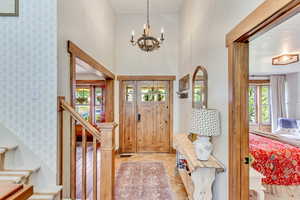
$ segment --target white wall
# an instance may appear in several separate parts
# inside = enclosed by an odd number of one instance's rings
[[[56,147],[57,131],[56,127],[57,91],[57,0],[44,0],[42,1],[30,0],[20,1],[20,17],[0,17],[0,78],[1,96],[0,101],[1,109],[0,122],[14,134],[33,152],[42,163],[35,163],[41,165],[43,169],[49,169],[47,172],[47,180],[48,184],[55,183],[56,165]],[[4,133],[0,131],[0,137],[3,141]]]
[[[133,47],[130,43],[132,29],[135,30],[136,39],[141,35],[146,19],[144,14],[121,14],[117,16],[116,35],[116,73],[119,75],[177,75],[178,71],[178,32],[179,34],[178,25],[178,14],[168,13],[170,14],[156,14],[150,17],[151,30],[154,36],[159,37],[160,35],[161,27],[164,27],[166,40],[157,51],[147,53],[140,50],[137,46]],[[179,114],[177,108],[178,106],[176,93],[174,96],[174,133],[178,133],[178,116]],[[119,115],[119,82],[116,82],[115,118],[118,123]],[[174,83],[174,92],[177,92],[177,80]],[[117,146],[119,140],[117,136]],[[116,133],[120,132],[117,128]]]
[[[73,0],[65,0],[61,1],[58,1],[58,17],[59,55],[58,60],[59,58],[59,95],[69,96],[69,55],[67,51],[67,41],[70,40],[76,44],[82,49],[99,62],[105,66],[105,67],[113,72],[115,71],[115,55],[114,51],[115,45],[115,15],[113,10],[111,7],[109,0],[89,0],[88,3],[84,0],[78,0],[74,2]]]
[[[185,2],[180,17],[180,50],[179,75],[181,77],[188,73],[193,73],[197,65],[202,65],[206,67],[208,71],[208,107],[217,109],[221,112],[222,124],[222,135],[214,138],[214,155],[227,167],[228,153],[228,107],[227,52],[225,45],[225,35],[237,24],[259,5],[264,0],[253,0],[246,3],[244,1],[234,0],[219,1],[215,0],[190,0]],[[191,111],[191,98],[187,100],[180,100],[179,104],[180,114],[179,120],[180,124],[179,131],[184,132],[188,132],[188,128]],[[227,198],[227,173],[222,173],[217,176],[214,188],[214,199],[223,200]]]
[[[287,109],[288,116],[289,118],[293,118],[300,119],[300,73],[290,73],[292,74],[287,74],[286,78],[287,84],[287,91],[286,89],[287,95],[287,105],[288,111]]]
[[[141,15],[137,14],[133,15],[124,15],[117,15],[116,38],[116,72],[121,75],[177,75],[178,59],[178,15],[174,14],[157,14],[150,18],[151,29],[154,36],[160,37],[161,27],[164,27],[166,40],[159,50],[149,53],[141,51],[137,46],[133,47],[130,43],[131,31],[135,29],[136,39],[142,34],[143,26],[146,22],[145,15]]]

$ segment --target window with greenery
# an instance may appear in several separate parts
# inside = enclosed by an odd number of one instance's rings
[[[249,123],[251,124],[255,124],[270,125],[271,123],[271,117],[270,96],[270,86],[266,84],[261,85],[257,84],[250,84],[249,89]]]
[[[85,120],[90,121],[90,103],[91,89],[89,88],[84,87],[80,87],[76,89],[76,110]]]
[[[152,101],[159,102],[165,102],[167,97],[167,91],[165,87],[161,86],[156,86],[158,87],[141,87],[141,98],[142,102],[148,102]]]
[[[76,111],[86,120],[92,123],[100,123],[105,121],[104,108],[104,88],[96,85],[77,85],[76,90]]]
[[[249,89],[249,122],[252,124],[256,124],[257,122],[257,106],[256,95],[257,93],[256,86],[250,86]]]

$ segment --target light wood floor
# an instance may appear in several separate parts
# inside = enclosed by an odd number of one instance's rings
[[[178,173],[176,173],[176,154],[154,153],[156,154],[136,154],[129,157],[120,157],[118,154],[116,157],[116,174],[122,162],[130,162],[143,161],[147,162],[152,161],[157,161],[162,162],[166,170],[167,175],[169,180],[168,181],[171,187],[173,194],[174,200],[187,200],[187,195],[180,177]],[[92,199],[92,190],[93,186],[92,182],[93,178],[92,163],[93,150],[91,145],[88,145],[87,152],[87,193],[88,199]],[[82,157],[81,148],[79,145],[77,148],[77,173],[76,177],[77,179],[76,184],[77,198],[80,199],[81,197],[81,181]],[[98,151],[98,163],[100,163],[100,151]],[[99,170],[98,173],[99,176]],[[98,185],[99,187],[99,182]]]

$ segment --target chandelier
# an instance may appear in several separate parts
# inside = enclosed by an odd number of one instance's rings
[[[153,36],[151,36],[150,22],[149,15],[149,0],[147,0],[147,24],[144,25],[143,32],[142,36],[135,41],[134,37],[135,35],[134,29],[132,32],[131,38],[130,43],[131,41],[132,46],[138,45],[139,48],[144,51],[149,52],[159,49],[161,44],[162,44],[165,39],[164,36],[164,30],[162,27],[160,38],[156,38]]]

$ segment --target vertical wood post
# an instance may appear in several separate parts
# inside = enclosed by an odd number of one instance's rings
[[[114,122],[114,80],[112,79],[107,79],[109,80],[105,80],[106,84],[105,97],[105,122]]]
[[[240,200],[249,198],[249,165],[243,163],[244,158],[249,156],[249,145],[248,108],[248,92],[249,48],[249,43],[234,43],[229,46],[229,109],[229,185],[232,187],[229,191],[229,200]]]
[[[117,125],[116,123],[103,123],[99,125],[100,130],[102,134],[101,149],[101,157],[100,176],[100,199],[111,200],[113,199],[115,170],[115,129]]]
[[[61,101],[66,99],[65,98],[64,96],[60,96],[59,95],[57,104],[58,108],[57,107],[58,115],[58,131],[58,143],[57,141],[58,149],[58,162],[57,166],[58,172],[57,184],[59,185],[63,185],[63,135],[64,135],[63,110],[61,106]]]

